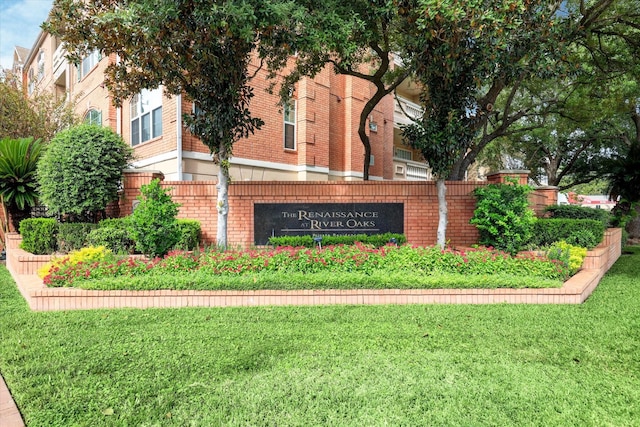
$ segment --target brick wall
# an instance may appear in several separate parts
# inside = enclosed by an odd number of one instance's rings
[[[365,181],[346,182],[338,181],[316,182],[290,181],[263,181],[259,182],[235,182],[230,185],[229,195],[230,211],[228,222],[228,243],[247,247],[252,245],[254,224],[253,207],[255,203],[404,203],[404,230],[409,242],[418,245],[435,245],[438,214],[437,194],[434,182],[380,181]],[[216,239],[217,213],[215,205],[217,192],[215,181],[162,181],[163,187],[171,189],[170,193],[174,201],[181,204],[179,217],[200,220],[204,238],[205,243],[213,243]],[[477,243],[478,234],[476,228],[468,223],[476,206],[471,192],[478,186],[486,185],[489,181],[456,181],[447,183],[447,196],[449,215],[447,238],[452,245],[465,246]],[[123,192],[117,206],[109,206],[109,214],[124,216],[131,214],[134,202],[140,193],[139,188],[157,178],[164,180],[163,174],[155,171],[139,172],[126,171]],[[557,189],[553,187],[543,187],[533,192],[530,198],[532,208],[540,216],[546,206],[557,203]],[[0,209],[0,221],[4,217]]]
[[[432,245],[436,243],[436,233],[438,217],[438,203],[435,182],[365,181],[346,182],[340,181],[308,182],[300,181],[263,181],[259,182],[235,182],[230,185],[229,192],[228,242],[233,245],[252,246],[254,239],[253,233],[254,227],[253,208],[256,203],[404,203],[404,230],[409,242],[418,245]],[[216,199],[216,183],[212,181],[187,182],[181,181],[165,181],[161,184],[166,188],[171,188],[172,199],[182,205],[178,217],[196,219],[201,222],[204,242],[215,243],[217,222]],[[447,237],[451,245],[466,246],[477,243],[478,232],[469,222],[475,208],[475,200],[472,193],[477,186],[486,185],[486,181],[457,181],[446,183],[449,214]],[[130,214],[141,185],[149,183],[154,178],[162,178],[162,174],[154,172],[130,172],[125,174],[125,189],[119,205],[121,216]],[[535,193],[535,209],[539,211],[550,198]]]

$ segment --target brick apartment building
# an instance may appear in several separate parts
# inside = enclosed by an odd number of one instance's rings
[[[252,82],[255,94],[251,106],[253,115],[265,121],[263,128],[235,145],[231,165],[232,181],[353,181],[362,179],[364,149],[357,133],[360,112],[374,89],[372,85],[354,77],[338,75],[328,68],[313,79],[305,78],[297,84],[290,108],[284,109],[278,106],[278,97],[266,92],[269,83],[264,70],[258,71]],[[165,97],[161,88],[143,92],[119,108],[115,108],[103,83],[103,70],[116,57],[103,57],[97,52],[90,54],[77,66],[66,61],[64,45],[55,37],[42,31],[30,51],[16,46],[14,57],[22,71],[24,88],[29,93],[38,90],[50,90],[59,97],[69,97],[77,102],[77,114],[89,122],[111,127],[133,147],[136,159],[133,166],[140,169],[161,171],[170,181],[203,181],[216,179],[217,171],[206,146],[189,134],[183,125],[182,114],[191,110],[192,104],[180,96]],[[402,143],[398,125],[410,122],[405,114],[420,115],[416,86],[407,81],[398,89],[398,101],[388,95],[368,118],[368,130],[372,148],[370,176],[371,180],[429,180],[432,176],[419,154]],[[258,61],[250,65],[252,74],[257,70]]]

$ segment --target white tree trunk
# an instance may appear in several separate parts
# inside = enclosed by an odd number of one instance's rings
[[[218,182],[217,187],[217,203],[216,205],[218,213],[217,222],[217,234],[216,239],[218,248],[226,249],[227,245],[227,222],[229,206],[228,201],[229,172],[228,167],[228,158],[226,150],[227,148],[221,145],[220,149]]]
[[[446,188],[444,179],[438,179],[436,182],[437,194],[438,198],[439,216],[437,232],[437,245],[444,249],[446,244],[446,231],[448,219],[448,213],[446,197]]]

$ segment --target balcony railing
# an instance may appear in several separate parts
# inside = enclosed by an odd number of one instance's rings
[[[430,169],[426,164],[418,162],[405,160],[397,158],[394,158],[394,179],[399,180],[422,181],[432,180],[432,175]]]
[[[64,44],[61,43],[54,52],[53,57],[53,70],[54,80],[56,80],[66,71],[67,61],[66,57],[65,57],[67,53],[65,47],[64,49]]]
[[[395,104],[394,113],[394,122],[396,125],[403,124],[411,124],[413,120],[419,119],[423,113],[423,109],[421,106],[401,97],[397,97]]]

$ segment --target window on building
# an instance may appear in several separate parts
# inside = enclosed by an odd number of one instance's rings
[[[409,150],[402,149],[398,147],[394,148],[394,157],[398,158],[399,159],[411,161],[412,159],[412,152]]]
[[[84,119],[85,123],[90,124],[101,126],[102,124],[102,116],[101,111],[99,111],[95,109],[91,109],[85,114]]]
[[[40,51],[38,57],[38,81],[41,81],[44,77],[45,58],[45,54],[44,51]]]
[[[31,95],[35,89],[35,73],[33,68],[30,68],[28,74],[28,94]]]
[[[83,78],[98,64],[101,59],[100,51],[96,50],[88,54],[81,62],[78,66],[78,80]]]
[[[144,89],[141,93],[133,97],[131,104],[131,145],[134,146],[162,135],[162,88],[151,90]]]
[[[295,138],[296,130],[296,126],[295,122],[296,118],[296,104],[296,101],[286,102],[283,107],[284,125],[284,149],[295,150],[296,148],[296,142]]]

